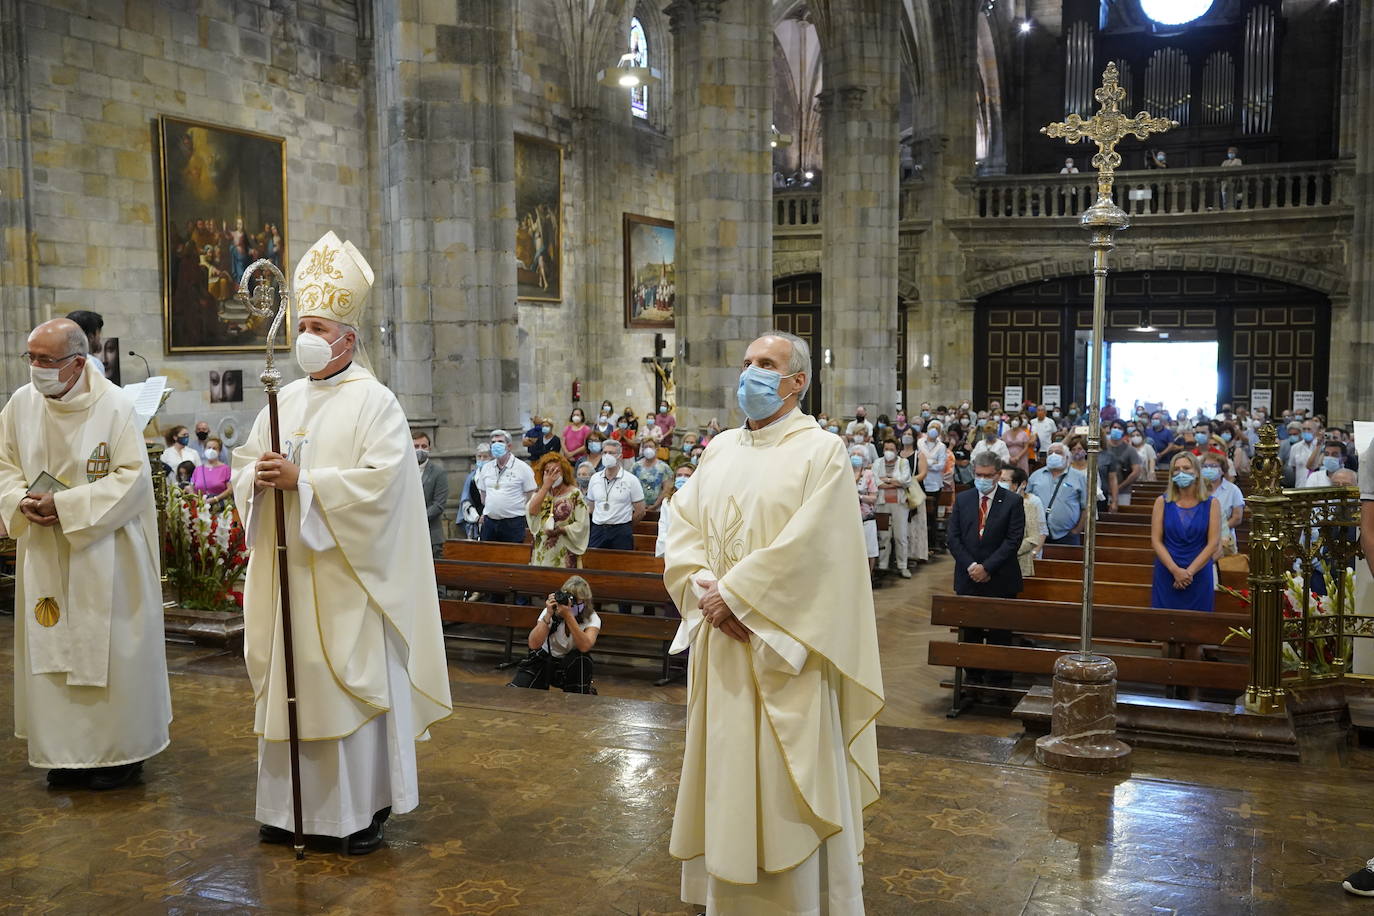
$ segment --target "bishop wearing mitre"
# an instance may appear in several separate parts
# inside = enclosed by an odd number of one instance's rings
[[[32,382],[16,391],[0,413],[0,523],[17,542],[14,668],[16,737],[27,740],[29,764],[48,769],[47,783],[54,788],[110,789],[138,782],[145,760],[168,747],[171,704],[165,657],[158,533],[150,466],[133,402],[88,359],[86,334],[68,318],[41,323],[28,337],[26,354]]]
[[[809,384],[810,352],[804,340],[775,331],[748,346],[736,396],[748,423],[714,437],[689,484],[675,495],[665,558],[665,584],[684,617],[672,651],[690,649],[686,746],[670,844],[670,853],[682,861],[682,899],[721,916],[765,916],[805,913],[862,914],[863,811],[880,794],[874,721],[883,704],[875,619],[854,478],[842,439],[827,433],[797,407]]]
[[[297,319],[295,359],[307,377],[286,385],[279,394],[281,453],[272,452],[268,410],[261,411],[245,443],[234,450],[233,482],[251,552],[245,583],[245,657],[255,696],[254,728],[259,740],[256,814],[263,842],[290,843],[293,820],[281,606],[277,573],[274,490],[284,494],[287,565],[300,743],[300,783],[305,834],[342,841],[350,854],[367,854],[382,845],[382,822],[419,805],[415,742],[427,738],[429,727],[452,711],[425,506],[407,418],[393,393],[373,376],[361,351],[358,331],[375,275],[357,248],[329,231],[299,261],[292,280]]]

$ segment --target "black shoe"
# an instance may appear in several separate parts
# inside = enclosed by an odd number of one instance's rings
[[[259,827],[259,842],[282,845],[292,845],[294,837],[293,832],[288,830],[264,824]]]
[[[1352,874],[1343,881],[1342,886],[1345,891],[1355,895],[1367,897],[1374,897],[1374,869],[1374,858],[1364,867]]]
[[[375,813],[372,822],[373,826],[379,828],[388,820],[392,812],[391,806],[388,806]]]
[[[49,769],[47,773],[46,780],[49,788],[57,789],[78,788],[86,786],[93,771],[85,769]]]
[[[382,826],[374,820],[373,824],[350,835],[346,841],[346,853],[355,856],[367,855],[382,847]]]
[[[122,766],[104,767],[92,770],[88,785],[91,790],[100,791],[110,790],[135,784],[141,780],[143,761],[139,761]]]

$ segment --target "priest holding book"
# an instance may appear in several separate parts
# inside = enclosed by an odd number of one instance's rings
[[[382,822],[419,805],[415,743],[452,710],[425,503],[408,421],[394,394],[374,377],[361,350],[358,331],[373,281],[373,271],[356,248],[329,231],[299,261],[293,279],[297,331],[295,360],[306,376],[284,387],[278,397],[282,453],[272,452],[268,410],[261,411],[247,439],[234,453],[233,484],[251,550],[245,589],[245,657],[256,700],[254,728],[259,738],[257,817],[263,842],[291,843],[293,820],[287,701],[273,490],[283,491],[296,698],[299,726],[303,832],[361,856],[382,846]]]
[[[15,734],[27,742],[30,765],[47,769],[47,782],[53,789],[114,789],[140,781],[144,761],[168,747],[171,706],[164,645],[158,533],[151,475],[140,420],[129,397],[107,379],[87,355],[87,337],[76,323],[64,318],[43,322],[28,335],[26,354],[32,383],[19,389],[0,412],[0,522],[17,541],[15,664]]]

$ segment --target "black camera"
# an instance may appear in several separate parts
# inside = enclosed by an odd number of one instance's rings
[[[570,592],[559,590],[554,593],[554,599],[557,604],[570,607],[574,604],[575,597]]]

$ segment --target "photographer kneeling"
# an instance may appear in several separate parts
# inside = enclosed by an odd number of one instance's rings
[[[507,686],[546,690],[557,686],[569,693],[594,694],[593,675],[593,659],[589,653],[596,641],[601,625],[599,615],[589,608],[592,598],[590,586],[582,577],[574,576],[566,580],[561,589],[550,596],[534,627],[530,632],[528,642],[531,652],[518,666],[515,675]]]

